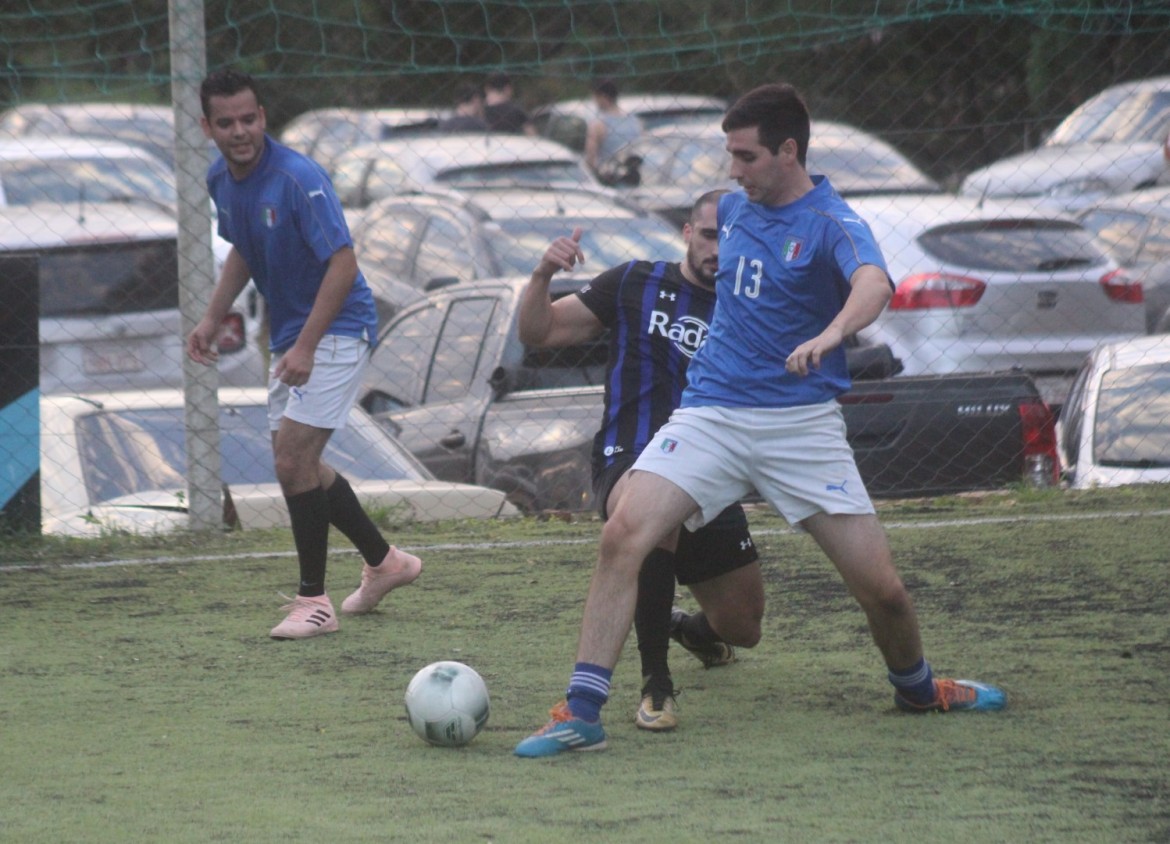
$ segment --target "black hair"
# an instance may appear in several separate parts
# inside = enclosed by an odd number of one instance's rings
[[[598,93],[607,98],[616,102],[618,98],[618,86],[612,79],[606,78],[602,78],[594,81],[592,88],[593,92]]]
[[[744,94],[727,111],[722,122],[722,128],[725,132],[737,129],[757,127],[760,144],[776,154],[785,141],[791,138],[797,143],[797,159],[801,165],[805,166],[810,134],[810,119],[808,109],[802,97],[792,85],[785,83],[773,83],[760,86]]]
[[[243,71],[228,68],[211,72],[202,82],[200,88],[200,101],[204,118],[210,117],[210,99],[214,96],[229,97],[249,89],[256,95],[258,103],[260,99],[255,81],[251,75]]]
[[[731,192],[727,189],[721,188],[707,191],[698,197],[693,204],[689,217],[689,221],[693,226],[697,219],[702,208],[707,204],[718,203],[720,197]]]
[[[486,78],[485,83],[485,88],[494,91],[501,91],[512,85],[512,79],[508,73],[501,71],[491,72]]]

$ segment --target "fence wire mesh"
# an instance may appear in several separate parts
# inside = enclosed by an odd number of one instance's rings
[[[10,470],[0,493],[6,517],[26,507],[31,483],[47,529],[61,516],[86,530],[141,526],[108,500],[182,513],[201,494],[244,526],[285,519],[260,418],[268,356],[264,301],[249,287],[225,324],[205,422],[172,426],[193,386],[182,338],[199,316],[229,245],[209,231],[205,169],[216,153],[195,128],[202,115],[183,50],[203,53],[207,71],[230,66],[251,72],[261,86],[270,136],[318,160],[334,181],[385,331],[358,403],[377,418],[331,452],[366,488],[367,502],[387,520],[498,513],[500,497],[477,499],[464,489],[403,492],[403,481],[427,476],[496,488],[522,508],[588,509],[590,440],[600,418],[603,344],[551,354],[521,347],[511,321],[518,282],[474,287],[482,278],[524,279],[550,239],[583,222],[592,272],[632,258],[682,258],[681,224],[699,193],[729,183],[719,118],[729,101],[762,81],[790,81],[803,92],[814,118],[808,168],[825,174],[876,232],[898,291],[890,308],[857,342],[870,350],[888,345],[903,384],[919,376],[943,379],[909,411],[876,412],[882,391],[860,380],[846,411],[852,441],[876,494],[925,494],[1051,478],[1061,456],[1073,483],[1116,482],[1118,470],[1155,468],[1170,461],[1159,336],[1170,327],[1170,201],[1164,192],[1170,127],[1170,8],[1156,2],[713,2],[564,2],[560,0],[419,2],[210,0],[192,5],[202,28],[161,1],[47,0],[0,13],[0,264],[7,326],[0,350],[0,449]],[[512,134],[452,134],[448,123],[468,94],[502,71],[528,120]],[[592,82],[613,79],[621,106],[641,120],[643,136],[608,161],[585,160]],[[1145,335],[1133,373],[1072,381],[1094,347]],[[183,435],[203,425],[222,461],[191,487]],[[1021,371],[1063,418],[1060,444],[1043,407],[1014,380]],[[1112,410],[1109,427],[1094,427],[1098,400]],[[39,474],[25,455],[31,432],[40,451]],[[97,405],[66,397],[124,392]]]

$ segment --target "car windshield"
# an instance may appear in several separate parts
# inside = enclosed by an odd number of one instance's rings
[[[1170,124],[1170,90],[1139,92],[1111,91],[1090,99],[1075,110],[1059,125],[1044,142],[1045,146],[1057,146],[1078,143],[1165,141]]]
[[[175,239],[121,242],[44,250],[32,255],[37,260],[40,301],[40,315],[44,317],[73,317],[151,311],[178,307],[178,266]]]
[[[183,407],[101,411],[76,419],[79,449],[87,496],[91,505],[140,492],[186,490],[186,465],[184,411]],[[220,407],[219,421],[222,475],[226,485],[276,484],[266,407],[260,405]],[[411,462],[395,453],[376,428],[350,426],[333,432],[322,459],[351,479],[372,480],[416,480],[420,477]]]
[[[1150,468],[1170,466],[1170,428],[1165,424],[1170,415],[1170,362],[1107,371],[1102,378],[1093,439],[1094,460],[1100,465],[1112,467]]]
[[[474,185],[521,184],[544,185],[564,184],[580,186],[590,184],[589,174],[577,163],[569,161],[532,161],[509,164],[495,164],[452,168],[436,174],[435,181],[453,185]]]
[[[553,217],[503,220],[498,225],[507,237],[487,236],[486,241],[494,251],[503,272],[527,275],[553,239],[572,231],[577,225],[583,229],[581,246],[590,267],[605,268],[620,265],[632,260],[651,260],[680,261],[686,253],[681,238],[670,225],[655,218],[615,219],[608,218],[580,220]]]
[[[993,271],[1036,272],[1107,264],[1108,257],[1089,232],[1078,224],[1056,220],[1021,220],[1006,219],[964,222],[942,225],[926,231],[918,238],[918,242],[928,254],[942,261],[958,266]]]
[[[163,166],[147,158],[94,158],[55,158],[12,160],[0,163],[0,182],[3,186],[4,199],[8,205],[26,205],[38,202],[70,203],[79,201],[94,202],[123,200],[128,197],[139,197],[170,205],[176,204],[176,194],[173,175]]]

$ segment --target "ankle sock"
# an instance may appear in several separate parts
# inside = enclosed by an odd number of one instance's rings
[[[608,699],[612,670],[593,664],[581,662],[576,664],[566,692],[566,697],[569,708],[574,717],[590,722],[597,722],[600,718],[600,710]]]
[[[902,697],[918,705],[927,705],[933,702],[936,696],[936,692],[931,668],[929,664],[923,657],[914,665],[901,671],[889,670],[888,675],[890,681]]]

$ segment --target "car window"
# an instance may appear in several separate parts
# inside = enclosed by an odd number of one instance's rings
[[[919,235],[918,242],[928,254],[942,261],[976,269],[1023,272],[1048,271],[1080,266],[1097,266],[1108,262],[1108,257],[1089,231],[1078,224],[1054,220],[986,220],[941,225]]]
[[[456,278],[462,281],[474,280],[475,274],[470,233],[455,220],[443,214],[436,214],[428,219],[417,253],[414,266],[409,275],[420,287],[435,279]]]
[[[1062,446],[1067,460],[1075,465],[1079,458],[1079,445],[1084,415],[1084,394],[1091,369],[1091,361],[1087,360],[1080,368],[1069,390],[1067,397],[1061,408]]]
[[[1095,463],[1109,467],[1137,467],[1170,466],[1170,430],[1165,423],[1170,416],[1170,362],[1107,371],[1102,378],[1093,433],[1093,451]]]
[[[520,184],[545,185],[563,184],[574,185],[586,185],[591,181],[587,172],[575,162],[538,161],[453,168],[436,174],[435,181],[456,186],[465,185]]]
[[[384,273],[404,280],[410,277],[410,261],[414,251],[414,245],[425,223],[426,217],[405,205],[395,205],[377,217],[369,220],[354,237],[356,250],[363,265],[377,265]]]
[[[370,167],[370,163],[367,159],[357,158],[347,158],[338,162],[331,175],[335,191],[341,203],[346,206],[361,206],[364,202],[364,189],[367,171]]]
[[[151,311],[178,307],[178,264],[175,239],[102,244],[47,250],[37,253],[40,297],[40,315],[44,317],[69,317]]]
[[[1148,224],[1148,218],[1140,214],[1106,209],[1096,209],[1086,213],[1081,219],[1082,223],[1106,243],[1117,261],[1124,266],[1132,266],[1138,257]]]
[[[584,149],[585,138],[587,133],[587,121],[583,118],[578,116],[558,115],[554,114],[543,128],[541,134],[574,150],[580,152]]]
[[[435,350],[434,361],[429,377],[424,400],[428,402],[458,400],[467,394],[474,382],[483,351],[485,336],[498,301],[495,297],[477,297],[455,300],[451,305]]]
[[[1170,261],[1170,219],[1158,216],[1150,216],[1145,240],[1137,259],[1143,262],[1164,261]]]
[[[401,165],[388,158],[380,158],[375,160],[367,175],[365,187],[363,194],[363,201],[368,204],[395,194],[400,193],[412,183],[406,171]]]
[[[91,505],[134,493],[186,489],[186,427],[183,407],[100,412],[79,417],[76,428],[88,500]],[[219,417],[222,478],[227,485],[276,484],[266,406],[261,405],[221,406]],[[322,458],[347,477],[365,480],[396,480],[417,478],[409,461],[370,437],[381,432],[348,426],[333,433]]]
[[[372,401],[363,400],[366,409],[372,413],[388,410],[396,406],[412,406],[422,402],[428,373],[444,310],[432,304],[410,310],[392,322],[373,352],[366,376],[366,390]]]
[[[118,159],[114,158],[72,159],[47,159],[10,160],[0,165],[0,173],[7,205],[26,205],[38,202],[95,202],[117,200],[127,197],[143,197],[170,204],[177,200],[172,176],[164,167],[152,165],[149,159]]]

